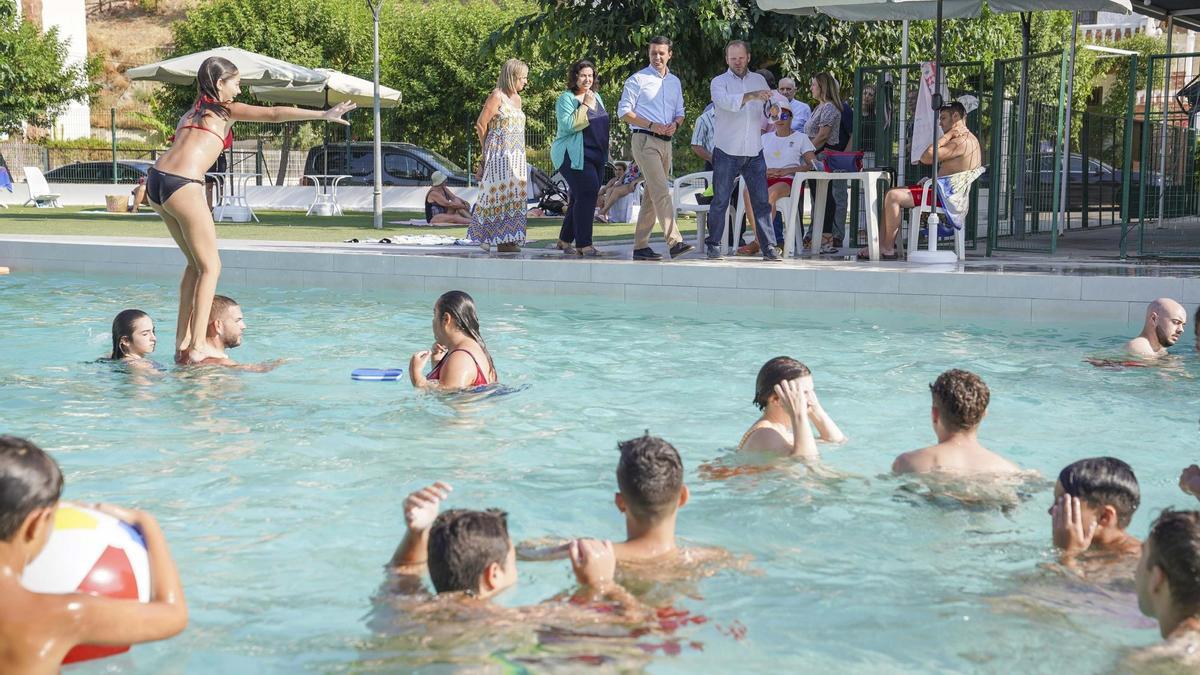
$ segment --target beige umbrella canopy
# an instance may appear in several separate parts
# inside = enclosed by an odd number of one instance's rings
[[[174,58],[133,68],[126,71],[126,76],[133,80],[148,80],[180,85],[194,84],[200,65],[209,57],[218,56],[228,59],[237,66],[243,85],[315,85],[325,81],[326,75],[316,70],[238,48],[225,46]]]
[[[297,83],[287,86],[251,86],[251,93],[262,101],[293,104],[314,107],[323,107],[349,100],[363,107],[372,106],[374,99],[374,84],[370,81],[330,69],[319,68],[314,69],[325,76],[325,80],[315,84],[301,84]],[[384,108],[395,108],[401,103],[401,92],[392,88],[380,86],[380,105]]]

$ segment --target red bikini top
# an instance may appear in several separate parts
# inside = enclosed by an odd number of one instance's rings
[[[202,125],[185,125],[178,128],[181,129],[200,129],[211,133],[219,138],[223,138],[218,133]],[[206,95],[200,98],[195,107],[193,113],[199,113],[203,103],[214,103],[217,101]],[[233,145],[233,135],[230,129],[223,139],[223,150],[231,149]],[[176,139],[173,134],[168,140],[172,142]]]

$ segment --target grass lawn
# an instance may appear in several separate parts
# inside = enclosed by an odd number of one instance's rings
[[[466,227],[422,227],[391,225],[387,221],[424,217],[420,212],[384,212],[384,230],[373,229],[371,214],[351,214],[338,217],[307,217],[297,212],[256,211],[261,223],[218,223],[218,237],[228,239],[339,242],[352,238],[375,239],[391,235],[421,235],[438,234],[460,238],[465,236]],[[0,208],[0,234],[39,234],[150,237],[169,237],[164,224],[157,217],[117,214],[80,214],[96,207],[69,207],[58,209],[39,209],[31,207]],[[551,244],[557,240],[561,219],[530,218],[528,230],[528,239]],[[632,240],[633,224],[595,224],[594,237],[596,241]],[[694,217],[680,220],[679,224],[684,233],[696,230]]]

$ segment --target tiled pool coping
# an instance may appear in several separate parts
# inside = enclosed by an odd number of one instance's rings
[[[354,292],[417,291],[436,293],[455,287],[474,294],[588,296],[634,301],[668,302],[682,307],[731,306],[788,310],[841,310],[860,314],[897,312],[954,319],[1000,319],[1050,324],[1067,320],[1141,324],[1147,302],[1161,296],[1176,298],[1191,308],[1200,301],[1200,267],[1192,265],[1155,265],[1019,259],[969,261],[965,267],[934,269],[899,263],[858,263],[844,260],[765,263],[753,258],[708,262],[694,256],[675,262],[651,263],[628,261],[628,247],[610,248],[616,257],[599,260],[564,259],[554,250],[528,249],[519,256],[486,255],[474,248],[221,240],[222,289],[258,285],[329,288]],[[140,279],[175,280],[181,272],[183,257],[170,239],[29,235],[0,235],[0,263],[16,274],[29,271],[132,276]]]

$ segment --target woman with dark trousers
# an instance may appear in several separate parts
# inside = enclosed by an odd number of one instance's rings
[[[570,193],[570,200],[556,247],[565,254],[576,254],[587,257],[602,256],[593,245],[592,238],[595,208],[599,189],[604,181],[604,170],[608,154],[610,120],[600,95],[596,90],[595,65],[590,61],[582,58],[570,67],[567,80],[567,89],[558,98],[556,104],[557,133],[551,148],[551,159],[567,182]]]

